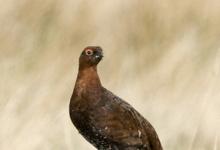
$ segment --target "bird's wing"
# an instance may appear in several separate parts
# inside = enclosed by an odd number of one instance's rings
[[[95,112],[97,113],[93,119],[93,124],[100,129],[100,134],[109,140],[120,143],[120,145],[129,146],[135,146],[139,147],[144,146],[146,147],[153,144],[150,139],[151,138],[157,136],[156,132],[155,131],[148,121],[143,118],[134,108],[124,101],[109,91],[105,90],[99,105],[98,110]]]

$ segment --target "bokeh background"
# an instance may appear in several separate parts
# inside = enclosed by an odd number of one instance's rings
[[[109,1],[87,0],[0,0],[0,68],[1,72],[0,87],[0,150],[94,150],[94,148],[81,137],[71,123],[68,112],[68,106],[78,69],[78,58],[83,48],[89,45],[100,45],[104,50],[105,56],[98,69],[103,85],[130,103],[148,119],[156,129],[165,150],[220,150],[220,72],[220,4],[218,0],[190,0],[180,1],[168,0],[164,1],[160,0],[113,0]]]

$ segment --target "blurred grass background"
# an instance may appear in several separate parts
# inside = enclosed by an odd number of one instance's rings
[[[99,66],[99,72],[103,85],[130,103],[146,117],[155,126],[165,150],[218,150],[220,146],[220,133],[219,129],[220,123],[220,80],[219,76],[220,62],[220,3],[216,0],[190,0],[180,1],[168,0],[164,1],[154,0],[136,1],[128,0],[116,1],[118,0],[104,1],[93,0],[89,1],[81,0],[24,0],[18,1],[14,0],[0,1],[1,6],[0,13],[0,66],[1,72],[0,93],[0,150],[7,150],[86,150],[95,150],[79,135],[69,119],[68,106],[78,69],[78,58],[83,48],[89,45],[100,45],[104,50],[105,57]]]

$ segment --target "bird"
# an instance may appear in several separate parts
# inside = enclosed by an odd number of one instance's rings
[[[69,109],[69,114],[72,122],[81,135],[97,149],[100,150],[163,150],[161,143],[155,130],[151,124],[134,108],[131,105],[102,86],[97,70],[97,66],[103,57],[103,49],[99,46],[87,46],[82,52],[79,58],[79,62],[78,73],[73,92],[70,100]]]

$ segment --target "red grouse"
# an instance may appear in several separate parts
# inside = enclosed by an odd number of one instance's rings
[[[126,102],[103,87],[100,81],[99,77],[97,73],[97,65],[103,57],[102,49],[97,46],[89,46],[84,49],[79,59],[79,70],[73,93],[71,99],[69,107],[69,111],[71,119],[73,123],[83,137],[92,144],[99,150],[162,150],[161,144],[156,132],[150,123],[130,105]]]

